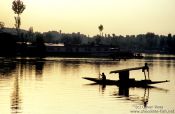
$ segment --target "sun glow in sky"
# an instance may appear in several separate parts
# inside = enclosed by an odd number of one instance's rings
[[[47,31],[55,30],[57,31],[62,30],[62,32],[69,33],[76,32],[80,32],[87,35],[95,35],[99,33],[98,27],[101,23],[104,27],[104,34],[110,34],[114,33],[117,35],[137,34],[149,32],[154,32],[157,34],[163,34],[167,35],[169,33],[175,34],[175,0],[22,0],[26,6],[26,8],[21,16],[22,22],[21,28],[26,29],[33,25],[34,31],[44,32]],[[13,0],[0,0],[0,21],[4,22],[6,27],[14,27],[14,14],[11,8]]]

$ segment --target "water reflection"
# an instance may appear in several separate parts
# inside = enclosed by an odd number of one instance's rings
[[[165,80],[170,77],[171,82],[168,86],[162,85],[159,87],[171,89],[171,94],[162,94],[161,92],[166,90],[159,88],[125,88],[114,86],[97,85],[88,87],[86,86],[81,86],[87,83],[82,77],[87,76],[97,78],[99,73],[103,71],[110,79],[116,79],[116,75],[108,75],[109,71],[128,67],[133,66],[139,66],[144,64],[145,60],[112,61],[107,60],[95,59],[66,59],[60,58],[52,59],[43,58],[45,59],[37,58],[28,58],[6,59],[0,59],[0,107],[1,113],[6,114],[20,114],[18,113],[27,114],[47,114],[54,113],[52,114],[65,113],[81,113],[86,114],[90,113],[95,114],[99,112],[114,114],[118,113],[122,114],[124,109],[127,114],[129,112],[127,107],[132,107],[133,104],[140,104],[146,107],[157,103],[161,103],[165,106],[169,104],[168,100],[173,102],[174,98],[174,83],[172,83],[174,80],[174,71],[175,67],[174,62],[154,61],[150,61],[146,60],[149,64],[151,68],[151,75],[153,79]],[[131,75],[137,78],[142,78],[142,72],[134,72]],[[166,101],[160,101],[160,99],[164,99],[167,98]],[[88,110],[89,112],[84,112]],[[122,106],[118,107],[115,106]]]
[[[43,75],[43,71],[45,63],[45,60],[41,58],[28,59],[24,58],[20,58],[19,60],[18,58],[18,63],[21,67],[21,68],[20,72],[21,76],[27,76],[25,75],[29,76],[27,75],[32,76],[33,74],[31,73],[35,72],[35,75],[36,79],[40,79]],[[30,74],[25,74],[28,73]]]
[[[21,112],[21,107],[22,103],[21,94],[19,83],[19,79],[18,74],[16,77],[15,75],[14,86],[13,91],[11,97],[11,106],[12,114],[17,114]]]
[[[120,87],[119,85],[119,93],[117,93],[121,96],[129,97],[129,87]]]
[[[37,79],[40,79],[41,78],[43,74],[43,70],[45,62],[46,61],[36,61],[35,64],[35,68],[36,74],[35,74]]]
[[[81,63],[80,61],[66,60],[60,60],[62,61],[57,61],[57,62],[60,66],[62,71],[66,73],[66,74],[72,70],[74,71],[72,72],[79,72],[79,68]]]
[[[159,91],[168,93],[167,92],[170,90],[165,89],[152,86],[149,86],[144,88],[140,88],[134,87],[136,88],[131,87],[127,87],[117,86],[117,88],[113,91],[111,95],[114,96],[116,96],[114,97],[118,99],[117,100],[121,99],[122,100],[130,101],[139,104],[137,105],[141,105],[146,108],[148,105],[150,93],[150,90],[155,90]],[[100,91],[98,91],[102,94],[104,94],[104,93],[106,89],[106,85],[99,85]],[[142,91],[142,94],[133,94],[132,92],[134,92],[136,90],[139,89]],[[96,84],[85,84],[90,86],[94,85],[98,85]],[[131,93],[130,91],[131,90]]]
[[[2,58],[1,60],[0,58],[0,75],[4,75],[8,76],[12,74],[16,69],[16,62],[9,58],[10,59],[6,59]]]
[[[36,79],[40,79],[43,75],[43,70],[45,62],[44,60],[40,59],[30,59],[22,58],[18,59],[12,58],[1,58],[0,61],[0,72],[1,90],[4,89],[1,87],[7,87],[12,88],[7,90],[8,91],[12,90],[11,91],[10,99],[10,104],[11,113],[14,114],[22,113],[23,97],[21,87],[23,77],[30,77],[34,74],[32,73],[35,72],[34,77],[35,75]],[[12,87],[10,87],[10,83],[8,82],[13,81],[13,83]],[[8,96],[3,96],[6,97]],[[1,97],[3,97],[2,95]],[[7,83],[9,84],[6,84]]]

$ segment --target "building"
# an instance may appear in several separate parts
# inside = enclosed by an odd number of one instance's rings
[[[46,46],[46,52],[50,55],[58,55],[75,56],[84,56],[101,57],[109,57],[114,53],[119,52],[119,48],[114,47],[110,46],[102,45],[71,45],[55,44],[47,44],[49,43],[45,44]]]

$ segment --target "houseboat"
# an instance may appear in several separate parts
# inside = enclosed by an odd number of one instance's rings
[[[46,51],[47,55],[56,56],[63,56],[84,57],[100,57],[111,58],[115,60],[116,59],[122,59],[135,58],[138,56],[131,52],[125,51],[120,51],[120,48],[114,46],[106,45],[72,45],[56,44],[50,44],[46,43]],[[139,55],[138,57],[140,58],[143,57]]]

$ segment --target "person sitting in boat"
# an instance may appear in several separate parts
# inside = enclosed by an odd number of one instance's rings
[[[101,75],[102,76],[102,80],[105,81],[106,81],[106,76],[103,72]]]

